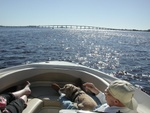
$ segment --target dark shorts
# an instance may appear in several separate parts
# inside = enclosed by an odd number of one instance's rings
[[[20,99],[16,99],[13,94],[9,93],[8,94],[4,94],[0,95],[2,96],[7,100],[7,104],[6,109],[11,113],[22,113],[22,112],[26,106],[25,102],[23,101],[25,100]]]

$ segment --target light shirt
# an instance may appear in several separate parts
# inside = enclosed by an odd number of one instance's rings
[[[126,107],[122,107],[112,106],[111,107],[106,103],[105,94],[101,92],[97,95],[96,95],[99,100],[101,101],[102,105],[95,109],[94,111],[104,112],[113,113],[137,113],[137,111],[136,110],[132,110]]]

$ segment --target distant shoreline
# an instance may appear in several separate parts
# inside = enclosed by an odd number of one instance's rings
[[[112,30],[127,31],[137,31],[150,32],[150,29],[146,30],[142,30],[132,29],[123,29],[109,28],[100,27],[90,26],[76,25],[43,25],[35,26],[31,25],[27,26],[6,26],[0,25],[0,27],[11,28],[52,28],[50,29],[64,28],[69,29],[67,28],[74,29],[90,29],[105,30]]]

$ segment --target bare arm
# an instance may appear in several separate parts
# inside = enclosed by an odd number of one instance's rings
[[[100,90],[96,88],[96,86],[92,83],[86,82],[88,83],[84,83],[83,86],[84,86],[86,91],[88,91],[88,90],[95,94],[96,95],[100,93]]]

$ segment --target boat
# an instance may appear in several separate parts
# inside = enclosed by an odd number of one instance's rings
[[[52,83],[56,83],[62,86],[67,83],[70,83],[75,84],[78,79],[80,79],[84,82],[90,82],[94,83],[96,87],[102,91],[104,91],[111,81],[113,81],[119,78],[114,77],[98,70],[87,67],[82,65],[64,61],[45,61],[47,62],[43,62],[33,63],[27,64],[0,69],[0,93],[11,92],[23,87],[25,82],[28,81],[31,83],[31,88],[32,92],[29,98],[26,109],[22,112],[25,113],[84,113],[84,111],[82,110],[67,110],[63,109],[61,104],[58,99],[59,97],[58,93],[53,89],[52,89],[51,85]],[[138,104],[138,113],[150,113],[150,96],[142,91],[138,89],[135,89],[135,99],[137,100]]]

